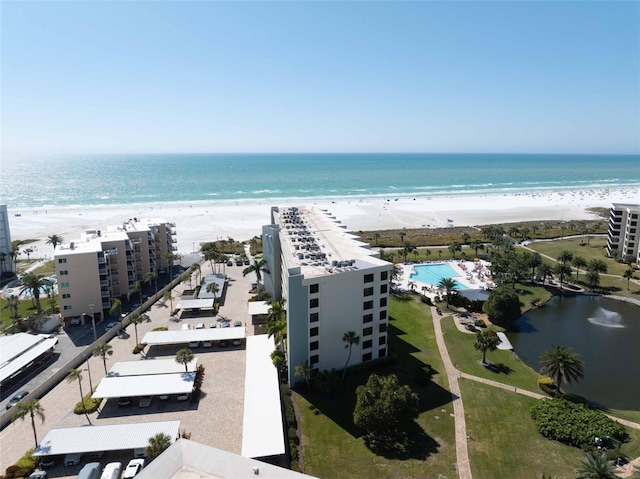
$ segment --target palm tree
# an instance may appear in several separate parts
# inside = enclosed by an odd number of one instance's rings
[[[149,461],[154,459],[171,446],[172,442],[171,437],[164,433],[159,433],[154,436],[150,438],[148,445],[145,450],[146,455]]]
[[[46,244],[51,244],[55,252],[56,247],[64,242],[64,238],[63,237],[56,234],[49,235]]]
[[[278,349],[275,349],[270,355],[273,365],[277,368],[278,372],[281,372],[282,368],[285,366],[286,362],[286,358],[285,354],[282,350]]]
[[[629,291],[630,287],[629,288],[630,279],[634,279],[634,272],[632,269],[628,269],[624,272],[623,277],[623,278],[627,280],[627,288]]]
[[[478,255],[478,250],[484,250],[484,244],[482,241],[478,240],[474,240],[468,245],[474,250],[476,258]]]
[[[67,382],[71,383],[72,382],[78,380],[81,401],[80,402],[81,404],[88,422],[91,424],[91,422],[84,406],[84,396],[82,388],[82,378],[81,369],[70,369],[66,378]]]
[[[543,285],[547,278],[552,276],[553,272],[553,268],[549,265],[545,263],[543,263],[538,269]]]
[[[219,286],[217,283],[213,282],[208,284],[207,283],[206,292],[209,293],[213,293],[214,297],[214,304],[217,300],[217,294],[219,291]]]
[[[142,286],[140,281],[136,280],[129,288],[128,295],[129,302],[133,293],[138,292],[139,294],[139,303],[141,306],[142,302]]]
[[[295,367],[295,376],[300,378],[304,378],[307,385],[308,386],[310,386],[310,379],[311,369],[307,361],[304,362]]]
[[[286,311],[284,307],[285,303],[285,299],[284,298],[279,301],[271,301],[269,304],[269,308],[266,319],[267,321],[267,331],[268,337],[274,336],[277,344],[283,343],[287,327],[286,318]]]
[[[106,363],[107,355],[113,355],[113,350],[112,346],[105,342],[102,342],[95,348],[92,354],[93,357],[98,357],[98,356],[102,357],[105,375],[109,374],[107,372]]]
[[[191,267],[192,271],[196,274],[196,283],[199,283],[201,275],[201,267],[199,263],[193,263]]]
[[[116,298],[113,302],[111,307],[109,311],[110,315],[119,315],[122,305],[121,300]]]
[[[158,291],[157,284],[158,275],[156,270],[154,269],[153,269],[145,274],[145,282],[150,285],[152,281],[154,282],[155,292],[156,295]]]
[[[7,308],[11,311],[12,317],[13,320],[18,319],[19,315],[18,313],[19,311],[19,300],[18,296],[14,295],[10,295],[7,299],[7,305],[4,307]]]
[[[614,461],[609,461],[607,458],[605,453],[589,452],[580,464],[576,470],[576,479],[618,479],[622,476],[618,475],[616,471]]]
[[[531,277],[531,278],[532,283],[535,277],[535,272],[536,268],[542,265],[543,263],[540,253],[536,252],[529,256],[527,261],[527,265],[532,268]]]
[[[457,285],[458,284],[454,279],[450,278],[443,278],[438,282],[438,287],[445,290],[447,298],[446,302],[447,308],[449,305],[450,297],[452,293],[452,292]]]
[[[269,274],[270,273],[267,267],[267,263],[265,259],[261,258],[262,259],[254,259],[253,264],[252,264],[243,270],[243,277],[253,272],[255,273],[258,285],[258,296],[260,296],[261,289],[260,284],[262,281],[262,273]]]
[[[584,378],[584,363],[580,354],[574,351],[572,347],[557,345],[553,345],[550,350],[545,351],[540,355],[541,372],[552,378],[557,387],[559,391],[563,383],[570,384],[572,380],[577,381]]]
[[[24,275],[22,279],[23,288],[21,289],[21,293],[29,293],[31,294],[36,306],[38,314],[41,314],[42,310],[40,302],[40,296],[41,288],[51,283],[45,278],[41,275],[36,274],[29,272]]]
[[[573,255],[570,251],[566,250],[563,250],[558,257],[557,260],[563,264],[565,264],[571,261],[573,257]]]
[[[486,364],[486,351],[495,351],[500,340],[494,331],[485,330],[478,332],[474,345],[474,349],[482,351],[482,364]]]
[[[346,375],[347,368],[351,355],[352,351],[352,347],[354,344],[357,345],[359,344],[360,338],[354,331],[349,331],[345,333],[342,338],[342,341],[346,343],[345,348],[348,348],[349,350],[348,356],[345,365],[342,376],[341,383],[343,382]]]
[[[163,295],[163,296],[162,300],[166,303],[167,300],[171,301],[170,302],[170,307],[172,312],[173,310],[173,296],[171,291],[166,291]]]
[[[453,242],[447,246],[448,250],[452,255],[453,259],[456,259],[456,252],[461,251],[462,247],[461,246],[458,242]]]
[[[592,259],[589,263],[587,268],[591,271],[596,271],[599,273],[607,273],[608,268],[606,264],[603,260],[599,259]]]
[[[179,350],[176,354],[175,361],[180,364],[183,364],[185,368],[185,372],[188,372],[188,364],[193,360],[194,356],[192,352],[189,348],[184,348]]]
[[[380,236],[380,234],[379,233],[375,233],[374,236],[375,240],[375,244],[377,247],[379,242]]]
[[[136,345],[139,344],[138,336],[137,325],[143,322],[145,318],[144,318],[140,315],[138,313],[134,313],[129,316],[128,320],[128,324],[133,324],[134,326],[135,337],[136,341]]]
[[[416,250],[416,246],[409,242],[403,243],[402,253],[404,258],[405,263],[407,260],[407,255]]]
[[[18,419],[24,420],[25,416],[30,415],[36,448],[38,445],[37,435],[35,423],[35,418],[36,414],[41,420],[43,424],[45,419],[44,411],[37,399],[32,400],[19,402],[15,407],[17,413],[12,417],[12,422]]]
[[[34,249],[30,247],[26,248],[25,247],[24,253],[27,254],[28,260],[29,262],[30,260],[30,254],[34,252]]]
[[[560,283],[560,287],[562,291],[562,289],[565,276],[569,276],[570,277],[572,273],[572,270],[570,266],[564,263],[559,263],[556,265],[555,272],[559,275]]]
[[[579,274],[581,267],[582,269],[586,268],[587,264],[586,260],[581,256],[574,256],[572,260],[572,264],[576,269],[576,282],[579,278]]]
[[[174,279],[173,278],[173,269],[174,261],[176,257],[172,252],[167,252],[164,258],[168,261],[167,262],[169,267],[170,276],[170,280]]]
[[[412,280],[409,280],[407,284],[412,292],[415,292],[415,290],[417,286],[416,282]]]

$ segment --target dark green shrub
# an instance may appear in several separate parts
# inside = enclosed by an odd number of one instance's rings
[[[561,395],[561,398],[570,402],[574,403],[583,404],[587,404],[587,399],[579,395],[571,393],[565,393]]]
[[[133,352],[133,354],[138,354],[144,350],[145,346],[144,344],[138,344],[134,347]]]
[[[297,461],[299,457],[298,456],[298,452],[297,447],[294,443],[290,442],[290,450],[291,460],[293,461]]]
[[[16,462],[15,464],[18,468],[26,472],[25,477],[31,474],[35,469],[39,458],[33,455],[33,449],[31,449]]]
[[[100,399],[95,399],[91,398],[91,392],[90,394],[85,395],[82,402],[77,402],[74,408],[74,413],[80,415],[87,413],[91,413],[96,411],[100,405],[102,400]]]
[[[421,302],[430,306],[433,305],[432,301],[430,297],[425,295],[421,295],[420,298]]]
[[[168,327],[156,327],[158,328],[155,328],[151,331],[168,331]]]
[[[608,417],[600,411],[589,409],[586,405],[569,402],[562,399],[541,400],[531,409],[531,414],[539,432],[545,437],[576,447],[592,444],[595,437],[608,437],[620,442],[629,441],[624,426]]]
[[[296,472],[301,472],[301,469],[299,464],[297,460],[296,461],[292,461],[290,466],[291,470],[295,471]]]
[[[289,440],[295,443],[295,445],[299,445],[299,439],[297,435],[297,431],[296,428],[292,427],[289,427],[288,432],[288,436]]]

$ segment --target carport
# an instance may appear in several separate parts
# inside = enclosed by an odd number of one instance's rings
[[[180,373],[185,372],[185,365],[175,362],[175,359],[160,359],[148,358],[143,360],[116,362],[109,371],[108,377],[129,376],[136,376],[160,374]],[[195,371],[197,366],[197,358],[187,363],[186,368],[189,372]]]
[[[211,328],[188,330],[160,331],[153,331],[146,333],[140,344],[151,346],[189,343],[191,342],[214,341],[242,339],[246,337],[245,327],[230,327],[228,328]]]
[[[107,425],[103,426],[89,425],[78,427],[51,429],[34,451],[33,456],[46,456],[61,455],[73,453],[85,453],[134,449],[147,447],[150,438],[160,433],[168,435],[173,443],[179,436],[180,421],[165,421],[161,422],[154,422],[130,424]]]
[[[140,376],[107,377],[101,380],[92,398],[97,399],[104,398],[108,399],[111,398],[166,395],[190,393],[192,391],[196,373],[192,372],[183,372],[176,374],[159,374]]]

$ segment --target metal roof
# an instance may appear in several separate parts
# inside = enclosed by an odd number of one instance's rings
[[[250,316],[257,315],[264,315],[268,314],[270,307],[269,302],[265,301],[249,301],[248,304],[248,313]]]
[[[199,292],[198,297],[200,299],[214,299],[223,295],[226,284],[226,279],[225,275],[221,274],[209,274],[204,277],[204,281]],[[215,282],[218,286],[218,291],[214,296],[214,292],[208,292],[207,289],[208,284],[211,284]]]
[[[132,376],[110,377],[103,378],[100,382],[92,398],[108,398],[163,395],[168,394],[177,394],[188,393],[192,391],[196,373],[192,372],[187,373],[183,372],[178,374],[158,374],[142,376]]]
[[[178,363],[173,359],[160,359],[148,358],[135,361],[130,361],[116,362],[111,368],[108,375],[110,377],[135,376],[161,374],[180,373],[184,372],[185,368],[183,364]],[[195,371],[197,366],[197,358],[195,358],[187,364],[187,371]]]
[[[245,327],[237,327],[219,328],[210,328],[187,330],[161,331],[153,331],[146,333],[141,343],[147,345],[155,345],[178,344],[200,341],[229,340],[246,338]]]
[[[49,350],[53,350],[58,342],[58,339],[50,335],[33,335],[25,333],[16,334],[0,337],[0,357],[2,361],[0,365],[0,383],[21,371],[40,356]]]
[[[177,304],[177,309],[194,309],[213,308],[214,304],[214,299],[212,298],[210,299],[184,299],[180,300]]]
[[[60,455],[72,453],[84,453],[100,451],[124,450],[147,447],[150,438],[160,433],[168,435],[173,442],[178,437],[180,421],[164,421],[143,423],[107,425],[102,426],[90,425],[79,427],[51,429],[44,438],[34,452],[34,456],[55,455]]]
[[[246,348],[246,366],[242,447],[241,452],[242,456],[254,458],[284,454],[285,450],[281,405],[277,371],[269,357],[274,348],[274,340],[266,335],[248,336]]]

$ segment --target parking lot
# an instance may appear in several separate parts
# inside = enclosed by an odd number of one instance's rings
[[[103,400],[99,410],[89,415],[91,422],[99,425],[172,420],[181,420],[180,430],[190,435],[193,440],[237,454],[241,453],[246,354],[244,340],[239,347],[229,344],[225,347],[216,344],[208,348],[200,346],[193,349],[194,355],[205,368],[205,375],[200,398],[196,403],[177,401],[174,396],[164,401],[154,398],[149,407],[140,408],[137,401],[129,407],[118,407],[117,399]],[[253,334],[247,310],[250,284],[249,277],[242,277],[242,267],[233,266],[226,269],[230,279],[224,305],[220,308],[220,316],[213,316],[205,311],[198,315],[187,319],[171,320],[169,304],[156,303],[146,312],[151,320],[138,324],[138,335],[141,340],[145,333],[161,326],[165,326],[172,330],[180,329],[184,323],[194,326],[202,321],[208,327],[214,322],[220,324],[225,319],[232,322],[241,321],[247,335]],[[73,407],[80,398],[78,383],[63,381],[40,401],[46,417],[44,423],[36,421],[37,437],[41,441],[50,429],[86,425],[87,421],[84,415],[73,414]],[[2,471],[35,445],[29,418],[24,421],[19,420],[8,426],[0,434],[0,467]],[[176,352],[187,345],[154,346],[147,351],[146,358],[132,352],[135,345],[134,326],[128,326],[126,334],[112,339],[113,355],[107,357],[107,371],[116,361],[149,360],[175,357]],[[94,389],[105,374],[102,358],[92,358],[89,363]],[[88,457],[82,460],[79,468],[59,466],[50,470],[50,477],[75,477],[81,465],[89,461]],[[132,450],[116,453],[108,453],[100,459],[102,466],[113,460],[123,462],[123,468],[132,457]],[[178,285],[174,290],[174,304],[183,290],[188,288],[188,283]],[[84,373],[82,382],[85,393],[89,390],[88,375]],[[209,263],[202,263],[202,275],[210,271]]]

